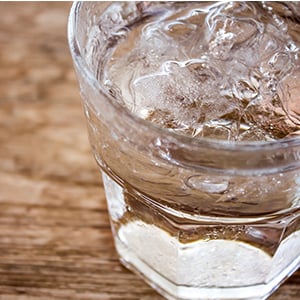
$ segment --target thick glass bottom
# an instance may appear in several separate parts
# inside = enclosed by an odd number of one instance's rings
[[[258,300],[266,299],[280,284],[286,278],[296,270],[300,262],[300,257],[296,259],[279,274],[266,283],[261,283],[270,276],[270,270],[274,269],[274,259],[261,250],[246,244],[223,240],[207,241],[201,241],[187,247],[180,247],[172,237],[167,238],[161,230],[152,225],[143,224],[139,221],[127,225],[120,229],[115,241],[116,247],[123,265],[140,276],[151,286],[166,298],[172,300],[192,300],[211,299],[226,300],[231,299]],[[299,240],[300,232],[280,246],[285,249]]]
[[[221,300],[248,299],[265,299],[290,275],[300,266],[300,217],[298,212],[291,213],[272,219],[262,217],[256,220],[239,218],[234,219],[203,217],[199,214],[196,219],[164,206],[145,198],[130,188],[121,185],[103,173],[103,178],[112,225],[116,248],[123,264],[140,275],[155,289],[168,299],[186,300],[215,299]]]

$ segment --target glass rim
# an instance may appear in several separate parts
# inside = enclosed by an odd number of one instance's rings
[[[143,119],[139,117],[125,108],[113,98],[103,84],[98,80],[90,69],[85,59],[82,54],[76,35],[78,17],[81,7],[85,1],[75,1],[71,7],[68,20],[68,42],[73,60],[73,62],[81,73],[96,90],[103,95],[108,101],[106,102],[125,118],[131,122],[133,122],[138,126],[156,133],[158,137],[170,138],[173,142],[177,142],[178,145],[183,145],[187,147],[198,148],[199,150],[204,148],[221,150],[226,151],[244,152],[265,151],[273,151],[280,150],[292,147],[300,147],[300,137],[296,137],[284,138],[272,141],[233,141],[213,139],[204,137],[200,138],[194,138],[190,136],[174,132]]]

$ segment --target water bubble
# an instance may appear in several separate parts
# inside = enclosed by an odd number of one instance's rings
[[[258,89],[254,86],[253,86],[251,82],[247,80],[241,80],[237,81],[233,88],[233,92],[236,97],[247,104],[258,95]]]
[[[224,178],[218,178],[217,176],[201,175],[193,175],[186,180],[186,185],[192,189],[200,190],[209,193],[223,193],[228,187],[228,181]]]

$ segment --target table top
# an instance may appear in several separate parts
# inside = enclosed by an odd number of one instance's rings
[[[32,3],[2,2],[0,6],[0,147],[0,300],[73,299],[81,299],[163,300],[160,296],[140,279],[120,265],[113,243],[101,179],[89,147],[79,92],[66,39],[67,18],[71,3],[36,2]],[[300,274],[298,270],[270,299],[275,300],[300,300]]]

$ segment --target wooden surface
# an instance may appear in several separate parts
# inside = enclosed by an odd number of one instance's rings
[[[66,38],[67,17],[71,3],[2,3],[0,5],[1,16],[0,21],[0,300],[73,299],[125,299],[162,300],[162,297],[157,294],[135,275],[125,269],[119,264],[111,236],[104,195],[100,177],[89,147],[77,83],[74,74]],[[298,271],[269,299],[276,300],[300,300],[300,272]]]

